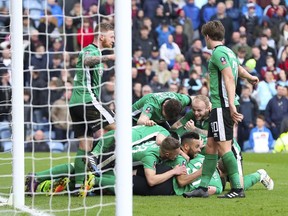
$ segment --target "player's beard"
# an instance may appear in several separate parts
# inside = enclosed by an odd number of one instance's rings
[[[112,47],[111,43],[107,43],[109,42],[104,38],[103,43],[103,48],[112,48]]]

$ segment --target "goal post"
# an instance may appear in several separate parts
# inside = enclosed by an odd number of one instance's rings
[[[115,64],[116,72],[116,139],[117,143],[116,148],[116,216],[128,216],[132,215],[132,137],[132,106],[130,105],[132,102],[132,93],[131,88],[132,84],[131,65],[132,36],[131,9],[131,0],[123,0],[121,1],[117,0],[115,3],[115,23],[116,45],[115,49],[116,55],[116,60]]]
[[[23,82],[23,40],[22,9],[22,1],[12,0],[10,4],[11,10],[11,43],[12,65],[11,69],[12,73],[12,134],[13,134],[12,138],[13,148],[12,152],[13,158],[13,164],[12,168],[13,170],[13,189],[12,193],[13,201],[13,206],[16,208],[20,208],[25,205],[24,184],[24,145],[24,117]],[[19,179],[23,179],[23,181],[19,181]]]

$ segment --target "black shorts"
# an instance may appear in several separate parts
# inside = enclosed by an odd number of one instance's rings
[[[229,107],[224,107],[226,108],[216,108],[212,109],[212,110],[209,117],[209,122],[208,137],[213,137],[215,141],[225,141],[232,140],[233,138],[233,129],[234,123],[231,117]]]
[[[106,126],[115,122],[114,115],[114,113],[106,106],[98,103],[92,103],[91,101],[91,103],[74,106],[70,107],[69,109],[73,124],[74,133],[76,138],[81,137],[93,137],[93,133]]]

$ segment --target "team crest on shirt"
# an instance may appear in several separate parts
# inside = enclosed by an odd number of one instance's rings
[[[147,107],[145,111],[146,113],[150,113],[151,112],[151,108],[149,107]]]
[[[227,64],[227,62],[225,58],[226,57],[221,57],[220,60],[223,65]]]

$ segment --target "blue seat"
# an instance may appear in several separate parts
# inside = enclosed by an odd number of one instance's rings
[[[1,145],[4,152],[8,152],[12,150],[12,142],[10,141],[3,141],[5,142],[1,142]]]
[[[51,141],[53,142],[49,142],[50,151],[54,153],[60,153],[64,151],[64,146],[61,142],[57,142]]]

